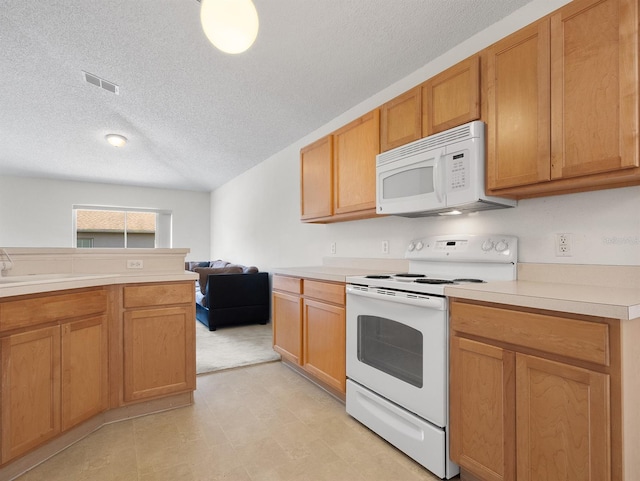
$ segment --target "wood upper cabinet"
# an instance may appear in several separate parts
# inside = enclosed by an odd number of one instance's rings
[[[550,21],[546,19],[523,29],[488,48],[483,56],[483,78],[486,102],[487,134],[487,177],[489,189],[498,189],[541,182],[550,180],[550,60],[549,43]]]
[[[638,166],[638,0],[582,0],[572,2],[551,17],[552,152],[551,173],[552,179],[576,177]]]
[[[611,480],[614,469],[612,461],[612,440],[620,435],[612,433],[613,420],[611,411],[613,367],[617,365],[618,353],[610,353],[609,344],[616,344],[610,338],[611,325],[601,320],[506,309],[501,307],[452,300],[451,304],[450,399],[451,455],[463,470],[484,481],[508,481],[569,480],[576,481]]]
[[[518,198],[629,185],[640,183],[638,144],[638,6],[637,0],[575,0],[548,17],[510,36],[487,49],[483,56],[483,91],[486,97],[486,115],[488,136],[487,185],[493,194],[506,195]]]
[[[380,119],[379,108],[346,125],[333,133],[301,149],[301,221],[324,223],[366,218],[376,216],[376,179],[375,174],[376,156],[380,151]]]
[[[480,61],[478,55],[474,55],[431,78],[423,84],[421,89],[422,113],[422,137],[424,137],[446,130],[480,118]]]
[[[424,83],[386,103],[381,108],[381,151],[385,151],[480,118],[480,55],[475,55],[430,78]]]
[[[376,109],[334,132],[334,211],[336,215],[357,213],[361,216],[368,214],[375,217],[376,203],[376,155],[380,153],[380,111]]]
[[[383,152],[419,139],[422,137],[422,88],[419,86],[411,90],[382,105],[380,111],[380,150]]]
[[[123,353],[123,403],[137,402],[177,393],[192,391],[196,388],[195,367],[195,302],[192,282],[160,284],[128,285],[123,287],[124,309],[122,331]]]
[[[333,137],[329,135],[301,149],[300,156],[301,186],[301,220],[309,220],[327,218],[333,216]]]

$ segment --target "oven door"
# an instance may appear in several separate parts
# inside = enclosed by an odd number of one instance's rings
[[[407,296],[395,291],[347,285],[346,360],[347,377],[438,426],[445,427],[447,422],[447,338],[447,303],[445,298],[418,294]]]

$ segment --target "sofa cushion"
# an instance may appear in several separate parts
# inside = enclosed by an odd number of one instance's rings
[[[222,268],[227,266],[230,265],[230,262],[222,260],[214,260],[216,261],[212,261],[209,263],[209,267],[216,268]]]
[[[243,273],[243,266],[228,264],[224,267],[198,267],[194,268],[194,272],[199,273],[199,283],[200,289],[202,294],[206,294],[206,292],[208,277],[211,274],[239,274]]]

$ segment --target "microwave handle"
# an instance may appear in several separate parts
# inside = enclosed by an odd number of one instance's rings
[[[434,192],[439,203],[443,202],[443,192],[442,185],[443,183],[441,177],[443,171],[441,163],[443,155],[441,150],[437,155],[434,162],[434,171],[433,180]]]

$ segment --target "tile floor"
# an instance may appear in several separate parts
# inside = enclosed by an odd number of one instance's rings
[[[107,425],[19,478],[19,481],[265,481],[411,481],[439,479],[345,414],[344,405],[278,361],[199,376],[193,406]]]

